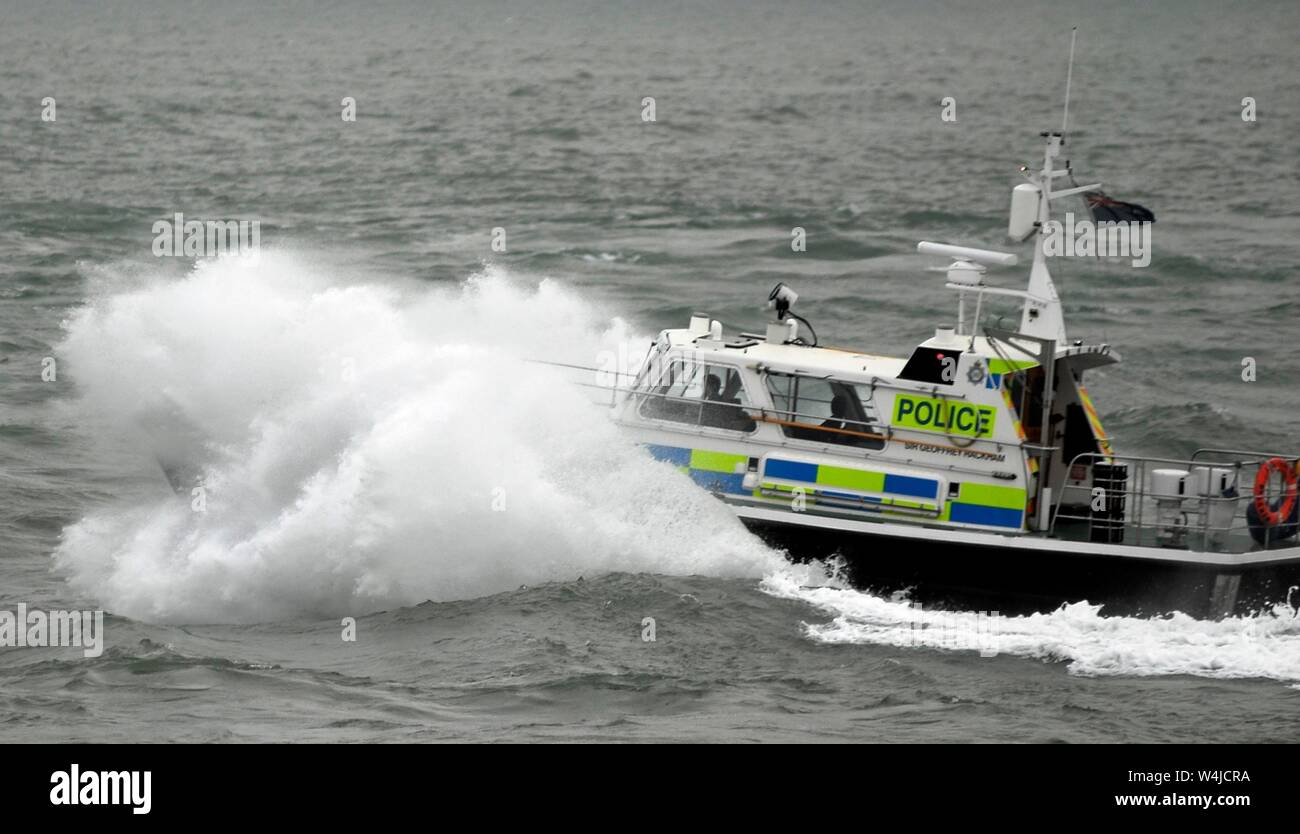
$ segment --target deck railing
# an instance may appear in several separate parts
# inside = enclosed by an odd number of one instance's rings
[[[1064,486],[1051,522],[1050,534],[1066,539],[1082,534],[1092,541],[1210,552],[1237,553],[1299,545],[1296,525],[1285,517],[1272,526],[1250,515],[1249,508],[1255,498],[1254,485],[1260,465],[1276,456],[1295,468],[1298,456],[1239,450],[1202,449],[1187,459],[1093,453],[1077,454],[1066,471],[1085,465],[1092,476],[1090,483]],[[1271,508],[1279,508],[1287,493],[1286,486],[1271,479],[1262,496]],[[1157,473],[1163,469],[1187,473],[1180,480],[1172,473],[1167,479],[1171,488],[1159,489]],[[1172,491],[1175,484],[1181,485],[1181,491]]]

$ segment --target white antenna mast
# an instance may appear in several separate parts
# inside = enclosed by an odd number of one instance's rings
[[[1067,81],[1065,91],[1063,121],[1061,130],[1063,136],[1066,131],[1068,122],[1069,103],[1072,79],[1072,69],[1075,51],[1075,43],[1077,35],[1077,25],[1072,28],[1071,42],[1067,70]]]
[[[1055,162],[1064,144],[1064,134],[1067,126],[1077,30],[1075,25],[1072,29],[1062,125],[1061,131],[1045,131],[1040,134],[1046,141],[1042,170],[1030,179],[1039,190],[1037,220],[1039,235],[1031,268],[1025,304],[1022,313],[1020,331],[1029,335],[1056,340],[1059,344],[1067,340],[1060,300],[1048,268],[1043,235],[1051,218],[1051,201],[1097,188],[1098,184],[1068,188],[1058,191],[1053,190],[1053,179],[1065,176],[1069,169],[1056,170]]]

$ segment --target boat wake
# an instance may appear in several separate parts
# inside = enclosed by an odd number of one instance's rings
[[[1177,613],[1155,618],[1100,616],[1100,606],[1077,602],[1046,614],[1003,616],[995,612],[929,610],[904,599],[888,599],[844,588],[804,586],[799,579],[777,572],[763,579],[763,590],[776,597],[804,601],[832,615],[831,622],[803,625],[808,639],[825,644],[861,644],[977,652],[986,657],[1009,655],[1066,663],[1070,673],[1085,676],[1147,676],[1188,675],[1224,679],[1262,678],[1300,682],[1300,617],[1286,604],[1269,611],[1215,621],[1201,620]]]
[[[184,277],[156,275],[128,281],[119,275],[92,275],[91,299],[69,322],[60,353],[78,390],[76,417],[96,440],[131,440],[141,461],[156,457],[173,473],[186,472],[182,496],[160,490],[121,497],[66,529],[54,562],[75,589],[120,614],[151,622],[249,622],[364,613],[423,601],[471,598],[528,585],[614,571],[760,577],[782,563],[781,557],[748,534],[725,506],[702,497],[690,480],[626,440],[582,390],[563,383],[552,369],[522,361],[530,354],[592,366],[632,338],[622,321],[608,319],[553,280],[527,285],[492,266],[457,287],[434,288],[339,276],[304,255],[264,250],[257,256],[201,262]]]

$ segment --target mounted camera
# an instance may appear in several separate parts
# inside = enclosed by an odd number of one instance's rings
[[[776,311],[778,320],[784,319],[786,315],[797,300],[798,294],[793,290],[783,283],[778,283],[769,294],[767,309]]]

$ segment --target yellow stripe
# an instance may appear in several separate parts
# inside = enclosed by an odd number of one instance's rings
[[[1020,421],[1016,415],[1016,410],[1012,400],[1010,390],[1004,385],[1002,388],[1003,399],[1007,406],[1008,412],[1012,417],[1013,425],[1020,440],[1023,442],[1027,440],[1026,434]],[[1029,469],[1032,474],[1038,471],[1039,463],[1037,457],[1029,457]]]
[[[1086,389],[1080,384],[1078,390],[1081,400],[1084,406],[1100,450],[1107,455],[1114,454],[1105,431],[1095,408]]]
[[[1040,363],[1030,360],[1017,360],[989,359],[988,364],[990,373],[1006,375],[1030,368],[1037,367]]]
[[[1016,415],[1014,404],[1011,398],[1010,392],[1006,387],[1002,387],[1002,395],[1004,400],[1012,417],[1013,425],[1019,437],[1022,441],[1026,439],[1026,436],[1020,421]]]

